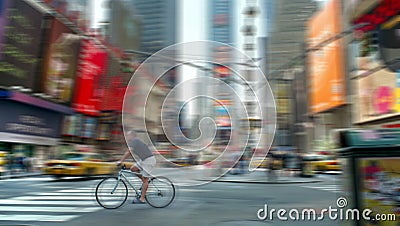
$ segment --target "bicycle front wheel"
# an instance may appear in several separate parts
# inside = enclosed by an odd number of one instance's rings
[[[127,199],[128,194],[128,190],[126,185],[124,181],[122,180],[118,180],[118,178],[114,177],[110,177],[104,179],[97,185],[95,193],[97,202],[98,202],[101,207],[108,209],[114,209],[118,208],[124,204]]]
[[[146,194],[146,199],[147,203],[153,207],[158,208],[162,208],[167,206],[171,204],[175,197],[175,188],[172,182],[168,179],[164,177],[158,177],[150,179],[148,188]]]

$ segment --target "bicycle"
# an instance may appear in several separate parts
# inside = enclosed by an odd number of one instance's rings
[[[106,209],[116,209],[123,205],[126,201],[128,196],[128,188],[126,182],[130,185],[134,192],[134,198],[137,199],[141,196],[141,186],[138,190],[135,185],[130,182],[127,177],[127,174],[134,176],[139,180],[140,186],[142,182],[138,177],[142,174],[126,169],[124,165],[119,172],[117,177],[113,177],[115,176],[105,178],[97,185],[95,193],[97,202],[101,206]],[[171,181],[167,178],[162,176],[158,176],[149,178],[149,185],[146,194],[145,198],[147,203],[151,206],[157,208],[163,208],[171,204],[175,197],[175,187]],[[158,202],[163,200],[164,197],[164,202],[158,203]]]

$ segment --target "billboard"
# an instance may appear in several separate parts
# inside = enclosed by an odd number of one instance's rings
[[[84,119],[84,124],[83,130],[81,136],[85,138],[96,138],[96,128],[97,122],[96,118],[85,116]]]
[[[4,86],[12,86],[16,85],[34,89],[36,79],[39,73],[38,68],[40,61],[41,55],[42,31],[43,33],[42,23],[44,23],[46,12],[38,9],[29,4],[25,1],[21,0],[16,1],[2,0],[0,6],[0,79],[0,84]]]
[[[395,17],[380,25],[376,31],[365,32],[356,42],[356,49],[354,57],[355,63],[353,74],[356,78],[353,83],[353,87],[355,91],[353,114],[354,123],[363,123],[375,120],[378,120],[400,115],[400,69],[399,65],[400,59],[399,55],[400,51],[397,31],[400,27],[400,17]]]
[[[344,57],[342,40],[340,39],[327,44],[318,50],[310,52],[308,59],[309,73],[308,72],[309,86],[309,96],[310,112],[315,114],[316,113],[323,112],[342,105],[345,104],[345,92],[344,69]],[[342,28],[341,21],[340,0],[330,0],[325,7],[311,18],[308,23],[308,48],[313,48],[322,42],[342,32]]]
[[[361,194],[360,201],[362,210],[367,208],[373,211],[371,217],[380,214],[385,214],[394,218],[391,220],[383,221],[379,225],[398,226],[398,221],[394,220],[400,217],[399,205],[400,205],[399,193],[400,189],[400,157],[387,157],[383,158],[377,157],[371,158],[360,158],[358,161],[358,170],[361,174],[360,178],[360,186]],[[370,222],[363,222],[363,225],[376,225]]]
[[[360,24],[365,23],[365,26],[358,28],[359,31],[368,32],[376,29],[376,27],[383,23],[392,17],[398,14],[400,10],[400,1],[396,0],[382,0],[368,1],[364,0],[364,1],[354,3],[356,6],[354,12],[350,12],[353,20],[353,24]]]
[[[2,59],[3,55],[3,49],[4,37],[5,29],[8,23],[8,10],[11,0],[0,0],[0,60]]]
[[[131,78],[128,74],[120,72],[120,66],[119,59],[111,55],[108,60],[108,67],[107,74],[102,81],[102,86],[104,95],[103,96],[101,106],[101,110],[105,111],[110,110],[118,111],[122,111],[122,106],[126,88],[128,83],[127,79]]]
[[[28,105],[6,100],[1,100],[0,103],[3,109],[7,109],[7,114],[0,114],[0,133],[9,133],[29,136],[42,137],[55,138],[59,138],[61,133],[62,117],[62,113],[56,113],[52,111],[41,108],[35,107]]]
[[[400,96],[400,83],[398,82],[400,78],[400,73],[395,73],[385,69],[369,74],[367,77],[360,78],[355,81],[355,90],[357,90],[357,94],[355,97],[355,110],[354,114],[355,123],[361,123],[369,121],[381,119],[397,115],[400,113],[400,105],[397,96]]]
[[[73,33],[73,31],[57,19],[53,19],[51,23],[51,27],[48,44],[45,51],[45,55],[43,63],[43,75],[41,85],[42,92],[53,97],[58,101],[64,103],[70,103],[72,96],[72,90],[74,86],[76,69],[77,69],[77,63],[81,37]]]
[[[76,134],[76,124],[77,116],[75,115],[65,115],[64,117],[63,124],[62,135],[65,136],[75,136]]]
[[[103,90],[102,84],[100,84],[100,80],[104,79],[106,71],[107,61],[107,53],[105,49],[101,46],[97,44],[91,39],[87,39],[82,41],[81,46],[81,50],[78,69],[76,79],[76,84],[74,94],[73,108],[78,112],[85,114],[97,116],[100,112],[100,102],[104,95]]]

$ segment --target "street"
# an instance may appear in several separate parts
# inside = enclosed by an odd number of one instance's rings
[[[241,183],[213,182],[205,185],[193,187],[178,187],[175,201],[168,207],[161,209],[152,208],[148,205],[134,205],[131,198],[120,208],[115,210],[107,210],[100,207],[96,202],[94,195],[95,188],[100,178],[89,179],[69,178],[58,180],[45,176],[0,180],[0,225],[72,225],[77,226],[82,225],[130,225],[134,223],[140,225],[318,225],[336,225],[340,223],[327,219],[323,221],[281,221],[275,217],[272,221],[268,219],[262,221],[257,218],[257,211],[267,204],[271,208],[299,209],[310,208],[317,209],[326,208],[330,205],[334,206],[341,190],[339,184],[340,175],[317,175],[321,182],[311,183],[274,184],[258,183]],[[263,175],[258,171],[260,177]]]

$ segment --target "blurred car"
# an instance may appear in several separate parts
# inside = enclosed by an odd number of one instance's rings
[[[66,176],[88,176],[103,175],[112,174],[117,171],[117,167],[114,162],[106,162],[104,156],[98,153],[82,152],[67,152],[62,154],[59,159],[47,161],[44,165],[43,170],[47,175],[51,175],[57,178],[60,178]]]
[[[333,156],[324,155],[316,154],[306,154],[301,156],[301,159],[300,168],[302,172],[303,176],[312,176],[317,172],[337,171],[341,171],[342,170],[341,165],[339,160]]]
[[[316,171],[324,172],[325,171],[340,171],[341,169],[341,167],[340,160],[334,157],[335,156],[324,155],[320,155],[319,157],[318,155],[318,160],[314,162],[314,167]]]
[[[191,165],[190,162],[190,158],[188,157],[180,157],[178,158],[171,158],[167,160],[171,162],[171,163],[176,164],[176,165],[181,167],[185,166],[189,166]]]
[[[0,175],[4,173],[6,171],[7,157],[7,152],[3,151],[0,151]]]
[[[255,157],[251,163],[251,167],[254,168],[256,167],[259,168],[265,169],[269,167],[269,163],[270,159],[269,158],[259,157]]]
[[[300,167],[301,173],[300,175],[304,177],[313,177],[315,174],[315,168],[317,164],[318,161],[322,160],[322,156],[321,155],[309,154],[304,154],[300,156]]]

